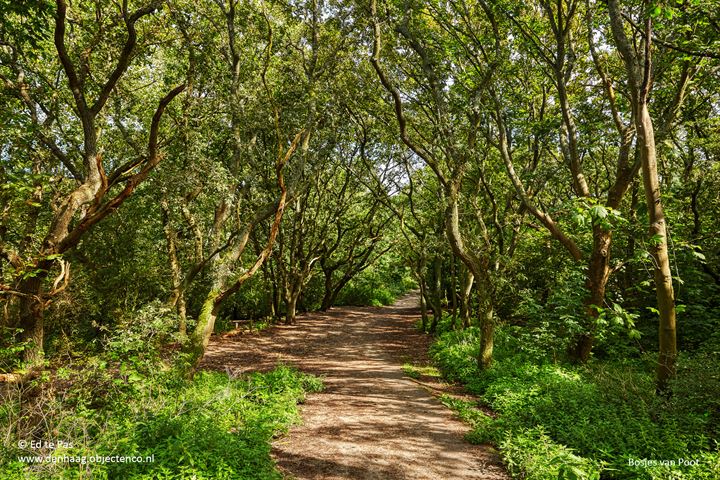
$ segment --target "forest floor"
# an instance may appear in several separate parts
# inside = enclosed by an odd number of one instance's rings
[[[335,480],[483,479],[492,480],[509,478],[496,451],[489,445],[472,445],[462,438],[469,428],[436,398],[440,394],[462,394],[455,386],[444,384],[429,376],[412,379],[403,374],[402,364],[428,365],[427,352],[431,337],[418,331],[415,326],[420,314],[417,295],[408,294],[389,307],[345,307],[298,316],[296,325],[276,326],[256,334],[226,334],[212,339],[201,368],[226,371],[232,375],[269,370],[281,362],[324,378],[325,389],[320,393],[309,395],[301,409],[303,422],[273,444],[273,455],[281,471],[289,478]]]

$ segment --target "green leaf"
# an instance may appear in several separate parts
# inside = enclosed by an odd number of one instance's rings
[[[703,253],[699,251],[693,250],[692,253],[695,257],[699,259],[704,263],[706,262],[706,257]]]
[[[590,212],[592,217],[594,218],[603,219],[607,217],[608,216],[608,212],[606,208],[604,206],[600,205],[596,205],[592,207],[591,206]]]

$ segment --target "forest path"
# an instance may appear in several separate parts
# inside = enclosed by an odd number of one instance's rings
[[[415,324],[420,315],[417,295],[408,294],[390,307],[346,307],[298,316],[296,325],[274,327],[257,335],[236,335],[213,339],[202,364],[202,368],[226,370],[234,374],[273,368],[278,362],[293,365],[303,371],[324,377],[324,392],[309,395],[301,409],[303,422],[273,444],[273,455],[281,469],[289,478],[335,480],[391,480],[422,479],[445,480],[509,479],[492,447],[472,445],[462,439],[468,427],[459,420],[427,390],[402,374],[402,365],[406,362],[426,363],[430,337],[417,331]]]

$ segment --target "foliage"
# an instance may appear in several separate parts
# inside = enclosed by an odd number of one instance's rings
[[[341,292],[337,300],[337,305],[364,305],[377,306],[390,305],[400,296],[415,286],[415,284],[406,268],[401,267],[393,263],[369,267],[352,280]]]
[[[477,402],[473,402],[456,398],[446,394],[440,396],[441,402],[446,406],[456,412],[460,419],[469,424],[473,429],[465,435],[466,440],[474,444],[482,444],[498,441],[494,436],[498,431],[494,424],[494,419],[480,409],[481,405]]]
[[[148,478],[180,479],[193,477],[211,479],[255,478],[259,479],[280,478],[270,457],[270,440],[299,420],[296,404],[303,401],[305,394],[322,389],[321,380],[282,365],[269,372],[236,376],[225,373],[203,371],[188,380],[186,358],[179,347],[183,339],[177,335],[177,316],[166,304],[155,302],[122,316],[118,328],[107,329],[97,354],[70,357],[50,374],[37,379],[29,386],[7,387],[2,391],[3,401],[0,410],[0,427],[4,433],[0,477],[9,479],[56,478]],[[79,464],[44,462],[39,464],[22,463],[17,458],[30,455],[48,455],[84,458],[119,455],[124,456],[153,457],[150,463],[91,463]],[[19,447],[19,442],[35,438],[62,440],[65,444],[56,449]],[[27,421],[36,415],[41,415],[45,422]]]
[[[543,432],[542,428],[535,428],[522,431],[512,436],[508,435],[500,444],[509,470],[511,474],[532,480],[556,479],[561,480],[599,480],[601,469],[595,462],[573,454],[572,450],[556,443]]]
[[[405,363],[402,368],[404,374],[412,378],[417,379],[421,378],[422,376],[439,377],[440,373],[435,367],[427,365],[423,366],[416,365]]]
[[[0,373],[13,371],[21,366],[20,355],[25,348],[25,343],[17,341],[18,329],[3,328],[0,332]]]
[[[201,372],[192,380],[184,380],[172,375],[156,375],[143,378],[132,391],[119,396],[100,408],[93,406],[97,385],[93,376],[75,372],[72,387],[52,404],[45,406],[45,414],[56,420],[49,426],[55,437],[71,444],[51,451],[17,448],[18,438],[13,436],[3,443],[4,461],[0,468],[3,478],[84,478],[87,474],[95,478],[140,478],[172,479],[193,478],[214,479],[255,478],[259,479],[280,478],[270,457],[270,440],[298,420],[296,403],[303,401],[305,393],[319,390],[322,386],[319,380],[283,366],[267,373],[257,373],[238,378],[215,372]],[[151,457],[153,461],[142,463],[71,464],[49,463],[29,466],[18,461],[18,455],[49,455],[87,458],[114,455]],[[73,408],[69,413],[59,410]]]
[[[720,387],[717,369],[700,366],[708,357],[691,357],[681,363],[684,367],[683,375],[674,383],[670,401],[656,396],[647,367],[653,363],[597,363],[584,367],[552,363],[518,352],[511,335],[499,334],[498,353],[495,365],[491,370],[480,373],[477,368],[477,330],[473,328],[458,332],[449,332],[440,336],[431,348],[432,357],[447,377],[465,383],[471,391],[482,395],[483,401],[500,415],[492,421],[482,414],[460,414],[475,427],[471,437],[481,441],[492,440],[498,445],[511,471],[532,478],[554,478],[558,475],[570,475],[562,478],[597,478],[597,472],[602,469],[603,478],[669,478],[661,475],[677,475],[681,478],[710,478],[717,473],[719,454],[711,439],[718,439],[716,430]],[[639,459],[674,460],[682,459],[703,459],[696,465],[659,466],[645,469],[632,463]],[[467,412],[467,408],[455,405],[456,409]]]

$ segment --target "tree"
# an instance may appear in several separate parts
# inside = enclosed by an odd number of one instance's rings
[[[667,381],[674,375],[677,352],[675,300],[668,252],[666,223],[663,210],[657,164],[657,155],[653,122],[649,110],[648,103],[652,82],[652,20],[647,10],[649,3],[645,1],[643,5],[645,11],[644,31],[638,35],[639,42],[633,47],[626,33],[623,14],[616,0],[609,0],[608,11],[615,45],[624,60],[634,115],[634,121],[637,134],[647,207],[650,226],[649,231],[652,243],[651,252],[654,262],[654,275],[659,316],[660,343],[657,376],[658,387],[663,390],[667,385]]]
[[[144,150],[136,158],[103,158],[100,133],[107,124],[106,104],[128,70],[139,43],[137,25],[155,12],[162,4],[155,1],[132,12],[125,1],[119,8],[120,25],[112,25],[108,33],[102,26],[107,10],[98,10],[95,20],[80,22],[86,29],[97,28],[95,32],[83,31],[67,34],[68,6],[65,0],[56,0],[54,38],[55,56],[47,50],[37,50],[41,61],[32,63],[32,53],[10,45],[9,72],[2,74],[5,87],[15,92],[23,104],[40,147],[50,154],[43,157],[36,156],[36,172],[57,170],[54,162],[59,162],[61,187],[55,194],[56,209],[45,208],[50,217],[43,226],[45,233],[39,234],[37,216],[32,215],[26,229],[26,239],[42,235],[42,242],[36,247],[27,242],[20,243],[17,251],[3,250],[3,256],[13,269],[12,286],[3,289],[18,297],[17,326],[22,330],[20,340],[29,343],[24,352],[24,359],[31,364],[41,363],[43,356],[43,313],[54,295],[67,285],[69,278],[69,266],[61,257],[75,248],[88,230],[118,208],[151,173],[162,159],[159,147],[160,123],[168,104],[186,88],[182,84],[165,93],[152,116]],[[60,63],[72,101],[67,105],[46,103],[54,99],[35,97],[26,76],[26,69],[36,75],[31,82],[48,83],[42,62],[47,59]],[[117,61],[109,65],[100,59],[99,44],[116,54]],[[55,264],[61,268],[49,291],[45,291],[45,284]],[[63,135],[63,128],[82,131],[79,139]],[[114,44],[111,37],[121,31],[125,37],[121,45]],[[40,201],[42,186],[37,185],[33,196]],[[70,116],[64,115],[63,106],[74,111]],[[65,151],[62,147],[80,145],[71,151]],[[76,9],[75,14],[80,18],[84,13]],[[90,41],[83,38],[86,34],[92,37]]]
[[[444,231],[454,254],[462,260],[478,282],[479,315],[482,334],[478,362],[481,368],[488,368],[492,361],[494,329],[494,303],[495,289],[491,273],[491,258],[494,246],[482,216],[475,217],[480,221],[479,250],[472,248],[467,238],[469,230],[461,231],[460,206],[461,188],[471,162],[477,159],[481,116],[479,100],[486,94],[500,57],[500,31],[493,10],[481,0],[471,10],[465,5],[430,4],[426,6],[407,2],[398,18],[389,18],[395,30],[400,47],[409,52],[412,63],[402,65],[410,71],[404,75],[409,80],[405,94],[393,83],[381,64],[381,30],[376,1],[372,1],[371,8],[374,35],[371,62],[383,87],[391,95],[401,141],[431,169],[441,185],[444,198]],[[466,31],[456,25],[471,25]],[[451,55],[462,50],[468,55]],[[480,37],[474,32],[487,32]]]

